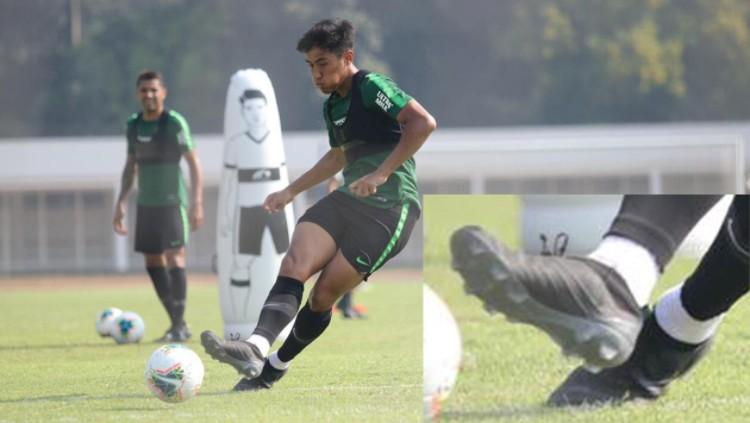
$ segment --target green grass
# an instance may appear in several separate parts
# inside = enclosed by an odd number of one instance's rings
[[[345,321],[336,314],[327,332],[297,358],[285,378],[270,391],[251,393],[229,393],[239,377],[231,367],[209,359],[195,338],[188,344],[202,359],[207,371],[200,395],[184,403],[167,404],[152,396],[145,386],[143,374],[148,356],[160,345],[149,342],[162,334],[168,323],[151,287],[146,285],[126,288],[96,288],[43,291],[5,290],[0,295],[0,421],[79,421],[83,422],[124,421],[226,421],[385,422],[418,421],[421,415],[421,290],[419,282],[400,283],[377,283],[356,295],[356,300],[368,306],[369,319],[361,321]],[[100,339],[94,330],[94,316],[107,305],[138,312],[146,322],[145,343],[131,345],[117,345],[110,338]],[[215,286],[190,286],[187,317],[196,338],[201,329],[222,330]]]
[[[520,239],[519,224],[520,203],[515,196],[427,196],[425,200],[424,226],[426,235],[424,273],[425,279],[450,306],[462,332],[464,355],[463,365],[453,392],[444,405],[443,421],[596,422],[671,422],[750,421],[750,342],[747,329],[750,318],[750,306],[746,300],[737,303],[725,320],[718,335],[714,350],[689,375],[673,384],[667,395],[655,403],[626,405],[595,410],[555,410],[542,406],[548,395],[579,362],[562,357],[557,347],[541,332],[531,326],[508,323],[501,315],[491,316],[484,313],[478,300],[463,293],[461,279],[450,268],[448,238],[454,230],[466,224],[479,224],[511,245],[517,245]],[[680,282],[697,264],[695,260],[677,259],[667,270],[654,295]]]

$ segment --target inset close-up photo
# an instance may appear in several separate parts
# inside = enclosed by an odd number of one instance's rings
[[[698,421],[717,419],[733,421],[743,416],[747,369],[746,323],[750,317],[750,306],[743,299],[750,281],[748,262],[748,195],[644,195],[600,196],[531,195],[525,196],[425,196],[424,257],[424,417],[444,421],[591,421],[683,421],[687,416]]]

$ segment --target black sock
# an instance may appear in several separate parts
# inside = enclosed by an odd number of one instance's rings
[[[147,267],[146,269],[151,279],[158,297],[171,320],[171,317],[173,313],[173,306],[172,302],[170,277],[165,267]]]
[[[681,301],[687,312],[694,318],[698,320],[706,320],[724,313],[740,298],[748,292],[750,280],[750,269],[748,265],[748,233],[750,229],[748,223],[748,196],[736,196],[716,238],[696,269],[684,284],[681,293]]]
[[[654,256],[658,265],[662,270],[671,259],[675,251],[690,231],[706,212],[720,200],[722,196],[708,195],[625,195],[619,211],[606,235],[613,235],[622,236],[635,241],[650,251]]]
[[[171,281],[172,303],[172,314],[170,315],[173,329],[184,325],[184,313],[186,304],[187,282],[185,269],[181,267],[174,267],[169,269],[169,273]]]
[[[303,282],[289,277],[279,276],[271,290],[262,308],[257,325],[253,334],[262,336],[268,340],[269,344],[273,343],[280,333],[292,320],[297,313],[304,290]]]
[[[311,310],[307,302],[297,315],[292,331],[281,347],[277,352],[278,358],[282,361],[289,362],[307,346],[320,336],[328,326],[331,320],[331,309],[321,312],[315,312]]]
[[[637,341],[635,349],[629,359],[630,366],[638,384],[641,388],[655,397],[662,394],[663,390],[673,379],[682,375],[691,369],[704,354],[697,350],[706,350],[710,346],[705,342],[698,345],[689,344],[674,339],[661,328],[652,312],[645,320]]]

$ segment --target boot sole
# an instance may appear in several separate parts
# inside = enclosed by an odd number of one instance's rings
[[[246,361],[237,359],[228,354],[221,345],[221,340],[213,333],[209,331],[204,331],[201,335],[201,342],[207,354],[209,354],[213,359],[223,363],[228,364],[235,368],[239,373],[250,379],[256,378],[261,372],[263,362],[260,367],[255,363],[251,361]]]
[[[494,289],[491,306],[480,296],[469,290],[469,294],[476,296],[485,303],[485,309],[491,312],[496,311],[505,314],[509,321],[533,325],[547,333],[562,349],[564,355],[575,355],[584,359],[588,367],[598,369],[617,366],[626,361],[635,346],[635,340],[640,329],[640,324],[617,318],[603,319],[588,319],[555,310],[534,299],[524,285],[512,276],[509,256],[510,251],[501,245],[497,252],[472,230],[459,230],[459,237],[470,237],[474,248],[470,249],[466,242],[453,243],[453,259],[460,262],[458,268],[472,269],[472,273],[486,274],[481,283],[472,280],[471,285],[499,286],[503,289]],[[481,245],[481,251],[477,253],[477,245]]]

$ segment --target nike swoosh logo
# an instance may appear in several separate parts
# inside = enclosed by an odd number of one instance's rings
[[[365,266],[369,266],[370,264],[370,263],[365,261],[361,256],[357,256],[355,260],[358,264]]]

